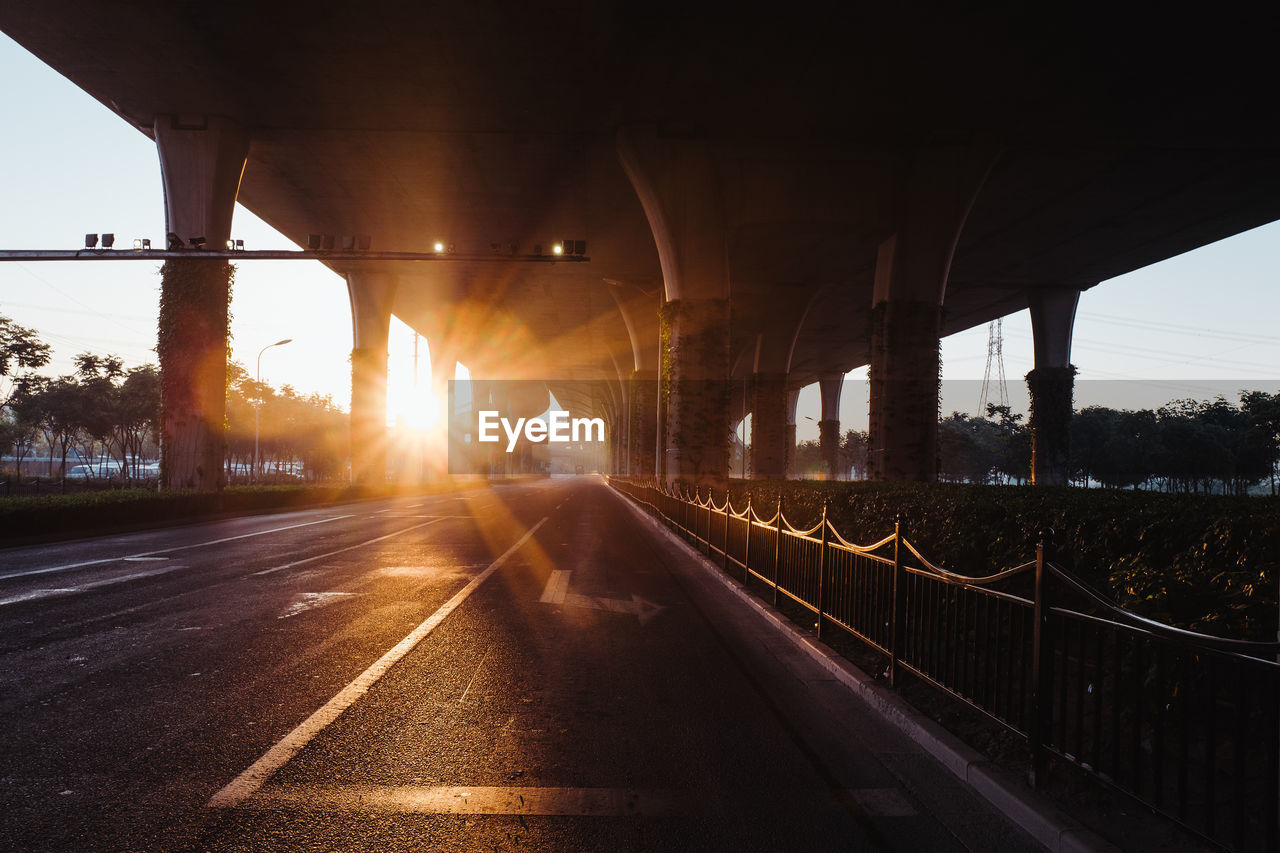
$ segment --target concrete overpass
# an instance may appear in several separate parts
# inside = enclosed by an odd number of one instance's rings
[[[1224,9],[1215,21],[1105,9],[973,11],[916,4],[883,9],[807,2],[768,14],[667,3],[470,2],[462,4],[221,3],[216,10],[189,3],[53,1],[0,8],[0,28],[157,142],[164,174],[168,231],[218,244],[229,237],[236,199],[304,247],[312,234],[386,250],[429,252],[439,241],[459,254],[548,252],[559,240],[584,241],[589,265],[330,263],[349,282],[353,309],[353,468],[360,477],[381,471],[387,322],[393,313],[429,338],[434,364],[462,360],[484,379],[531,378],[595,389],[563,402],[610,420],[620,470],[707,482],[726,475],[731,412],[753,412],[753,469],[761,476],[783,475],[797,388],[825,377],[824,439],[838,435],[836,375],[871,364],[872,473],[883,479],[934,478],[939,337],[1030,306],[1037,340],[1032,384],[1036,479],[1062,481],[1071,384],[1070,337],[1077,294],[1098,282],[1280,217],[1280,126],[1268,104],[1275,77],[1265,26]],[[166,385],[165,441],[169,484],[217,487],[226,269],[196,260],[166,266],[161,349]],[[166,351],[165,328],[186,344]],[[750,389],[734,406],[731,387]]]

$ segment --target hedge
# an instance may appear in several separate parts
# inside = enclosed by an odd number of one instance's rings
[[[1033,559],[1039,530],[1052,529],[1057,563],[1079,575],[1127,609],[1162,622],[1222,636],[1261,640],[1276,639],[1277,585],[1280,581],[1280,498],[1173,495],[1098,489],[980,486],[960,484],[906,484],[797,481],[735,481],[729,486],[735,509],[742,509],[749,496],[758,512],[771,516],[781,490],[787,519],[799,527],[815,524],[827,500],[829,519],[846,539],[867,544],[892,532],[895,516],[902,514],[905,535],[932,561],[964,574],[983,575]]]

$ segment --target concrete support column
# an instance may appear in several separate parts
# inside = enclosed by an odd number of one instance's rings
[[[785,479],[787,463],[787,375],[780,373],[755,373],[752,382],[753,398],[752,407],[751,464],[752,477],[767,479]]]
[[[160,439],[162,458],[162,484],[165,489],[190,488],[212,492],[223,486],[228,310],[234,268],[224,261],[203,259],[193,247],[191,259],[168,260],[161,269],[161,293],[157,350],[160,363],[162,405]],[[192,238],[201,238],[209,248],[223,248],[230,237],[233,211],[248,149],[248,133],[233,120],[214,116],[178,117],[165,115],[156,117],[154,129],[163,180],[167,230],[189,246]]]
[[[436,421],[428,433],[426,452],[426,465],[428,478],[433,480],[442,478],[448,474],[449,441],[459,440],[460,436],[450,434],[449,383],[455,377],[456,355],[441,345],[431,346],[431,375],[430,390],[436,410]]]
[[[353,347],[351,355],[352,383],[350,419],[350,454],[352,483],[359,485],[381,485],[385,482],[387,458],[386,406],[387,402],[387,345],[392,305],[396,288],[395,278],[385,273],[360,271],[347,274],[353,326]]]
[[[661,315],[666,345],[663,355],[663,394],[667,412],[665,451],[665,471],[667,480],[723,487],[728,475],[730,446],[729,385],[729,302],[722,299],[686,299],[665,303]]]
[[[660,474],[667,482],[682,481],[723,488],[729,472],[729,272],[723,201],[713,149],[706,140],[660,136],[654,128],[620,128],[617,140],[618,158],[641,204],[652,231],[662,270],[665,301],[662,306],[659,354],[661,385],[659,416],[662,447],[659,457]]]
[[[1080,291],[1075,288],[1053,288],[1032,293],[1029,300],[1034,342],[1034,369],[1025,376],[1030,394],[1030,424],[1032,444],[1031,479],[1034,485],[1067,485],[1069,474],[1070,424],[1073,413],[1073,389],[1076,370],[1070,363],[1073,327]]]
[[[785,469],[787,477],[795,477],[795,454],[797,442],[797,427],[796,423],[798,400],[801,388],[793,388],[787,391],[785,416],[786,420],[785,451]]]
[[[820,378],[819,385],[821,400],[821,418],[819,422],[820,449],[827,468],[828,476],[832,479],[843,479],[840,461],[840,420],[839,416],[840,400],[844,378],[842,374],[829,374]]]
[[[935,481],[937,477],[937,440],[939,404],[941,310],[954,251],[969,211],[999,153],[990,144],[976,143],[971,145],[927,147],[916,152],[905,175],[896,231],[879,245],[875,269],[870,358],[870,438],[867,469],[872,480]]]
[[[902,481],[935,481],[937,476],[937,440],[939,393],[941,307],[933,302],[896,301],[878,304],[873,316],[870,386],[870,407],[868,472],[871,479]]]
[[[659,395],[657,371],[635,370],[631,378],[631,392],[629,396],[630,441],[630,459],[629,464],[631,476],[650,477],[656,474],[655,456],[658,438],[657,433],[658,405]]]

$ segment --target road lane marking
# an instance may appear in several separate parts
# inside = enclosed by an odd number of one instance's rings
[[[252,576],[262,576],[322,559],[370,545],[441,521],[444,517],[437,517],[429,521],[407,527],[394,532],[326,553],[305,558],[256,572],[251,573]]]
[[[265,790],[253,799],[251,808],[289,807],[317,808],[387,813],[519,815],[539,816],[668,816],[688,814],[690,797],[674,792],[652,791],[624,788],[413,786],[348,787],[291,785]]]
[[[343,598],[358,595],[358,593],[346,592],[322,592],[318,593],[299,593],[297,599],[278,619],[286,619],[308,610],[325,606]]]
[[[544,517],[507,550],[435,612],[361,674],[210,799],[206,807],[235,807],[251,796],[275,773],[307,745],[318,733],[335,720],[362,696],[393,666],[411,651],[531,538],[548,519]]]
[[[104,579],[71,587],[39,589],[9,597],[0,600],[0,606],[54,597],[77,594],[128,581],[170,573],[186,567],[185,566],[167,566],[163,568]]]
[[[541,603],[559,604],[564,602],[568,587],[571,571],[563,570],[553,570],[548,580],[540,599]]]
[[[0,575],[0,580],[59,572],[77,568],[170,553],[224,543],[253,537],[355,517],[351,515],[343,515],[297,524],[187,545],[178,546],[130,555],[93,560]]]
[[[568,570],[553,570],[540,598],[541,603],[564,605],[635,615],[642,626],[664,608],[633,594],[630,600],[614,599],[570,593],[568,592],[570,579],[572,572]]]

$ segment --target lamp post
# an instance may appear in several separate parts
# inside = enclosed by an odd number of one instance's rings
[[[260,396],[255,405],[255,438],[253,458],[253,465],[251,475],[251,482],[256,483],[258,474],[260,427],[260,411],[261,401]],[[257,358],[256,382],[260,391],[261,381],[261,361],[263,353],[270,348],[291,343],[292,339],[284,339],[261,348]]]

